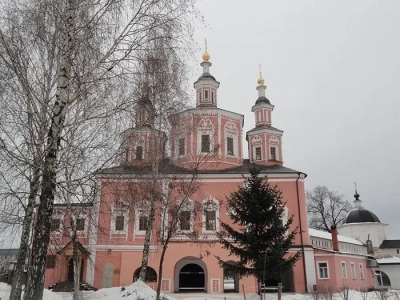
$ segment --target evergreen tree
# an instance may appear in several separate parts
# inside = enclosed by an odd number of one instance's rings
[[[222,230],[218,233],[218,237],[224,249],[227,249],[231,255],[238,257],[237,263],[233,265],[224,261],[217,257],[219,263],[222,267],[235,272],[241,277],[251,275],[255,276],[260,284],[262,281],[276,280],[280,282],[282,273],[291,268],[301,255],[300,251],[292,255],[287,254],[289,249],[293,243],[296,233],[296,229],[289,231],[289,228],[293,221],[293,215],[288,219],[286,224],[283,224],[282,217],[285,211],[285,203],[282,199],[282,192],[275,186],[269,185],[266,177],[260,176],[260,169],[254,168],[250,170],[251,176],[244,180],[244,186],[236,191],[231,193],[227,200],[227,204],[233,224],[221,222]]]

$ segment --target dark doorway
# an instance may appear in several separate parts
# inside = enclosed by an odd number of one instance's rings
[[[68,268],[68,281],[74,281],[74,268],[73,259],[71,258],[69,259]]]
[[[68,275],[67,280],[71,282],[75,281],[74,280],[74,269],[73,258],[70,258],[68,262]],[[84,261],[82,257],[81,261],[80,276],[80,280],[82,283],[83,279],[83,273]]]
[[[179,290],[186,291],[190,291],[190,290],[194,291],[203,290],[205,289],[205,273],[202,267],[196,264],[193,263],[185,265],[180,271],[179,276]]]

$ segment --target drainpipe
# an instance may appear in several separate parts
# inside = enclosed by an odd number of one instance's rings
[[[308,290],[308,284],[307,279],[306,266],[304,252],[304,247],[302,234],[303,234],[302,226],[301,211],[300,206],[299,191],[298,182],[302,173],[298,172],[298,177],[296,181],[297,199],[298,206],[299,220],[300,237],[301,241],[301,248],[303,259],[302,258],[303,264],[303,268],[305,283],[305,292],[309,291]]]

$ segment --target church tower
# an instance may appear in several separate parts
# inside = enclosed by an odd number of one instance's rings
[[[204,61],[200,65],[203,69],[203,73],[194,84],[194,88],[196,89],[196,107],[217,107],[217,91],[221,82],[216,81],[215,77],[210,74],[210,68],[213,64],[208,60],[210,60],[210,56],[207,49],[207,42],[205,45],[205,51],[202,57]]]
[[[252,108],[252,112],[254,112],[255,118],[255,127],[246,133],[246,138],[248,145],[248,152],[250,161],[257,164],[266,165],[283,165],[282,152],[282,139],[283,131],[272,126],[272,112],[274,107],[265,95],[266,87],[264,84],[264,79],[260,71],[259,77],[257,83],[258,98]]]
[[[147,127],[152,128],[154,127],[155,109],[150,99],[150,89],[149,85],[148,78],[146,77],[143,83],[142,92],[142,96],[136,104],[135,107],[135,126],[138,127],[144,126]]]
[[[165,154],[167,138],[165,133],[155,128],[155,124],[156,110],[150,98],[151,92],[150,84],[147,76],[144,80],[140,98],[135,105],[135,127],[129,129],[122,133],[122,147],[121,163],[129,165],[138,165],[149,164],[155,161],[164,158]]]

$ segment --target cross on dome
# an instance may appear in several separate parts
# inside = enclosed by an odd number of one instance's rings
[[[204,62],[208,62],[210,60],[210,56],[208,52],[207,46],[207,42],[205,38],[205,50],[202,56]]]
[[[261,63],[259,66],[259,77],[257,81],[258,85],[262,86],[263,84],[264,86],[264,79],[262,75],[261,68]]]

